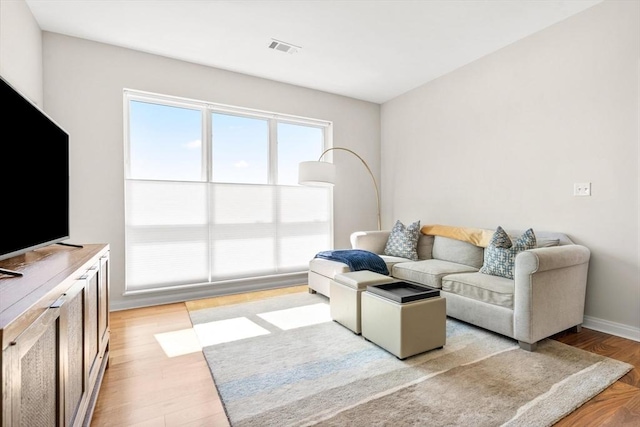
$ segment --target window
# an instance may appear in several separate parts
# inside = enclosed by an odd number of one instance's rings
[[[213,182],[260,184],[269,184],[269,120],[220,113],[212,113],[212,148]]]
[[[318,159],[330,140],[331,124],[326,122],[131,91],[125,91],[125,215],[126,293],[145,292],[173,287],[208,285],[233,281],[249,281],[307,272],[309,260],[319,251],[330,247],[332,224],[331,189],[298,186],[297,169],[301,161]]]
[[[161,105],[138,101],[132,101],[129,106],[130,116],[130,172],[129,177],[133,179],[145,179],[187,181],[197,181],[203,178],[201,145],[202,113],[198,110],[166,105]]]

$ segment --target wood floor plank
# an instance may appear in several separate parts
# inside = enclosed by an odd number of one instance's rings
[[[556,423],[555,427],[573,427],[577,426],[586,427],[595,427],[600,426],[608,422],[614,416],[615,412],[629,403],[640,397],[640,389],[619,381],[617,381],[601,393],[590,400],[571,414]],[[640,420],[640,416],[635,419],[636,423]]]
[[[223,407],[217,396],[217,393],[211,393],[203,390],[203,392],[183,393],[183,395],[173,399],[159,400],[151,404],[143,406],[135,402],[131,402],[112,407],[95,412],[93,425],[96,420],[105,420],[112,425],[125,425],[137,423],[156,418],[160,415],[163,417],[163,423],[165,415],[178,412],[187,407],[201,404],[210,406],[215,414],[224,413]]]
[[[111,320],[130,319],[139,319],[148,316],[156,316],[173,312],[182,313],[184,312],[184,303],[170,303],[168,304],[158,305],[133,309],[120,310],[111,312]]]
[[[105,386],[104,401],[104,405],[117,404],[126,401],[127,403],[142,406],[147,406],[159,401],[166,402],[182,397],[186,393],[192,394],[199,393],[207,394],[208,390],[215,390],[213,382],[211,378],[201,377],[196,378],[186,378],[169,381],[155,378],[147,380],[141,380],[125,382]],[[211,392],[210,397],[217,397],[215,393]]]
[[[132,424],[129,425],[132,427],[165,427],[166,425],[165,420],[163,416],[160,416],[143,422]]]
[[[176,426],[170,426],[167,424],[168,427],[230,427],[228,420],[223,413],[201,419],[196,421],[190,422]]]
[[[140,319],[126,319],[116,322],[111,321],[110,325],[111,329],[119,333],[123,333],[128,335],[141,334],[139,335],[148,333],[150,329],[160,329],[159,327],[163,325],[169,326],[176,329],[183,327],[188,327],[189,319],[185,319],[183,315],[173,313],[164,318],[162,316]]]
[[[186,406],[177,411],[166,414],[165,419],[166,424],[170,426],[178,426],[200,421],[201,420],[214,416],[224,415],[224,410],[222,405],[212,405],[208,402],[203,403],[199,403]]]
[[[221,402],[215,389],[200,387],[187,390],[177,396],[164,395],[160,396],[156,395],[155,399],[151,400],[146,404],[119,396],[115,392],[110,395],[105,395],[103,399],[103,404],[96,408],[95,412],[98,413],[114,415],[124,411],[145,413],[151,411],[156,415],[169,413],[177,411],[189,405],[204,403],[221,406]]]
[[[173,304],[120,311],[111,313],[111,352],[110,365],[105,374],[91,426],[188,427],[230,427],[207,364],[201,351],[173,357],[167,356],[156,338],[156,334],[176,331],[192,327],[187,307],[192,310],[234,304],[296,292],[307,292],[307,285],[279,289],[218,297]],[[640,343],[589,329],[583,328],[580,333],[564,332],[551,337],[569,345],[632,364],[635,368],[617,382],[557,423],[555,427],[611,427],[640,426]]]
[[[116,365],[111,365],[109,369],[104,375],[108,382],[114,382],[121,379],[132,379],[136,376],[150,376],[165,370],[174,370],[197,363],[206,364],[206,363],[201,353],[191,353],[186,355],[180,356],[180,359],[168,360],[164,358],[160,358],[152,361],[137,359]]]
[[[629,400],[621,407],[617,409],[607,422],[606,425],[610,427],[629,426],[637,427],[640,423],[640,394],[634,398]]]

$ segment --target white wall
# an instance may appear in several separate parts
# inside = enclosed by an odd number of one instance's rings
[[[0,75],[14,87],[43,109],[42,45],[41,31],[26,2],[22,1],[0,1]]]
[[[592,253],[587,292],[585,325],[640,339],[639,204],[639,104],[640,2],[607,1],[386,103],[382,107],[382,188],[385,222],[388,227],[397,218],[409,221],[489,228],[502,227],[566,232],[575,242],[588,246]],[[592,182],[592,197],[573,197],[572,190],[575,182]]]
[[[127,88],[332,121],[334,126],[334,145],[349,147],[367,159],[378,177],[380,168],[380,105],[312,90],[89,41],[45,32],[43,38],[45,83],[47,89],[45,99],[50,114],[69,131],[71,138],[71,237],[73,242],[110,242],[112,254],[112,308],[159,303],[216,294],[212,290],[185,295],[164,293],[144,297],[124,297],[124,181],[123,148],[123,89]],[[372,187],[370,196],[361,190],[370,188],[370,177],[355,157],[339,152],[333,156],[340,170],[335,190],[335,247],[348,247],[350,232],[364,228],[373,229],[377,228],[375,194]]]

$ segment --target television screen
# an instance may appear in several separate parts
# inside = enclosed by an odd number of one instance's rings
[[[69,135],[46,114],[8,83],[4,78],[0,77],[0,115],[2,142],[2,149],[0,153],[0,182],[3,187],[0,220],[2,232],[0,236],[0,260],[22,254],[29,251],[68,239],[70,234],[69,219]]]

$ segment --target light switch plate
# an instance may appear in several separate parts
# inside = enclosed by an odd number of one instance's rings
[[[573,195],[576,196],[590,196],[591,194],[591,184],[590,182],[586,182],[584,183],[574,183],[574,190]]]

